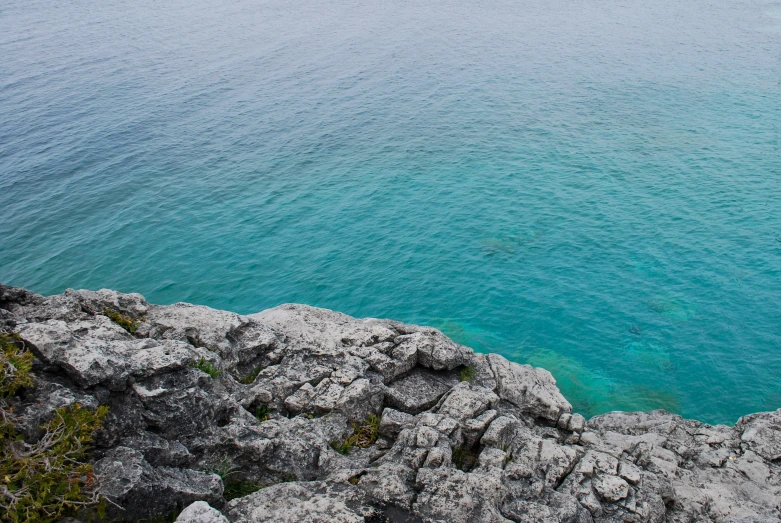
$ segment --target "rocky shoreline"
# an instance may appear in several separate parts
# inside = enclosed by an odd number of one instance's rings
[[[712,426],[661,411],[642,413],[613,412],[587,420],[572,410],[548,371],[514,363],[496,354],[477,354],[433,329],[386,320],[354,318],[328,310],[299,305],[284,305],[248,316],[182,303],[166,306],[149,305],[140,294],[67,290],[63,295],[43,297],[23,289],[0,285],[0,328],[17,333],[35,356],[34,385],[15,399],[14,409],[26,441],[40,437],[39,428],[60,407],[77,403],[92,409],[107,404],[109,413],[91,448],[91,460],[103,495],[110,500],[109,517],[117,521],[150,521],[181,510],[178,522],[513,522],[666,521],[781,522],[781,410],[744,416],[734,427]]]

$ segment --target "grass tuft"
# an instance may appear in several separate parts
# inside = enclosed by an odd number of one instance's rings
[[[469,382],[473,381],[476,375],[476,371],[474,367],[470,366],[465,366],[461,371],[459,375],[459,381],[464,382]]]
[[[247,480],[235,476],[242,472],[232,464],[227,458],[205,470],[217,475],[221,478],[224,487],[223,496],[227,501],[246,496],[267,487],[277,483],[297,481],[297,477],[294,473],[290,472],[285,473],[279,481],[265,484]]]
[[[364,422],[352,424],[354,430],[353,434],[342,442],[335,440],[330,442],[330,446],[339,453],[345,455],[349,454],[354,447],[363,448],[367,448],[377,440],[379,432],[380,417],[372,413]]]
[[[348,481],[351,485],[357,485],[360,481],[362,477],[367,473],[365,472],[361,472],[349,478]]]
[[[463,445],[456,447],[453,451],[453,461],[456,467],[460,470],[467,472],[473,467],[477,460],[478,455],[475,451]]]
[[[283,477],[282,481],[283,483],[290,482],[294,482],[298,481],[298,478],[295,473],[290,472],[286,472]]]
[[[263,405],[255,410],[254,414],[258,421],[263,422],[269,420],[271,409],[267,405]]]
[[[246,496],[264,488],[265,485],[253,482],[235,479],[237,480],[232,480],[224,481],[224,486],[223,497],[227,501]]]
[[[354,433],[351,438],[353,445],[362,448],[367,448],[377,440],[379,433],[380,417],[372,413],[362,424],[353,423]]]
[[[210,378],[216,378],[222,371],[215,368],[212,363],[207,361],[205,357],[201,357],[198,362],[193,362],[192,366],[206,373],[212,377]]]
[[[249,385],[253,384],[259,374],[265,368],[261,366],[247,375],[243,377],[238,379],[237,381],[242,384]]]
[[[12,333],[0,333],[0,398],[5,398],[15,395],[20,388],[33,386],[31,371],[33,360],[33,354],[25,349],[23,344],[18,334]]]
[[[348,455],[351,453],[353,446],[350,441],[350,437],[342,442],[340,442],[337,440],[332,440],[329,444],[334,450],[340,454],[344,455]]]
[[[107,308],[103,310],[103,315],[107,316],[112,321],[127,331],[132,334],[136,333],[139,325],[138,321],[127,315],[124,315],[117,311],[112,309]]]
[[[227,457],[218,463],[204,470],[217,475],[225,483],[229,477],[238,472],[238,470]]]

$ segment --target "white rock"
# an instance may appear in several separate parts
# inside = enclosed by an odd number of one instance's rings
[[[229,523],[227,518],[207,503],[203,501],[196,501],[183,510],[176,519],[176,523]]]
[[[451,392],[446,398],[439,408],[438,413],[460,421],[464,421],[478,416],[493,404],[500,400],[493,392],[488,389],[465,382],[461,382],[453,388]]]
[[[641,476],[641,472],[639,468],[635,465],[628,462],[622,461],[619,466],[619,476],[625,480],[633,485],[639,483]]]
[[[543,369],[535,369],[528,365],[521,365],[510,362],[500,355],[490,353],[488,360],[497,382],[499,396],[517,406],[524,412],[553,421],[557,421],[562,413],[571,412],[572,408],[568,401],[561,395],[551,374]]]
[[[382,413],[379,429],[379,433],[388,437],[393,438],[397,437],[400,432],[404,429],[413,426],[414,422],[414,416],[391,408],[385,408]]]
[[[421,448],[429,448],[435,445],[441,436],[439,432],[432,428],[426,426],[422,426],[417,429],[416,445]]]
[[[629,485],[621,478],[612,475],[598,474],[592,481],[593,486],[600,498],[610,502],[615,502],[627,497],[629,493]]]

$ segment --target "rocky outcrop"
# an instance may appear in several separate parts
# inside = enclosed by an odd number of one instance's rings
[[[664,412],[606,414],[587,420],[573,411],[547,371],[513,363],[500,356],[477,354],[434,329],[375,319],[356,319],[336,312],[300,305],[285,305],[247,317],[188,304],[150,305],[140,295],[69,290],[51,298],[0,285],[0,327],[17,332],[35,355],[35,387],[25,390],[15,406],[28,441],[40,437],[38,426],[59,407],[77,402],[91,408],[108,404],[110,413],[94,444],[92,459],[103,494],[112,501],[109,517],[133,522],[181,510],[179,522],[402,522],[781,521],[781,411],[744,416],[734,427],[711,426]],[[108,317],[109,310],[128,320],[124,328]]]

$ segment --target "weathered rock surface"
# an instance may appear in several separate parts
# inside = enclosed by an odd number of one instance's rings
[[[176,520],[176,523],[229,523],[227,519],[220,512],[213,508],[207,503],[203,501],[196,501],[191,504],[180,513]]]
[[[155,306],[136,294],[68,290],[60,296],[43,297],[22,289],[0,285],[0,327],[18,332],[35,356],[36,387],[24,391],[16,407],[26,439],[40,437],[38,426],[60,407],[78,402],[90,408],[108,404],[109,416],[93,444],[92,459],[103,494],[123,509],[110,506],[110,516],[121,522],[152,518],[183,509],[177,521],[184,523],[337,521],[342,522],[551,522],[666,521],[781,522],[781,411],[746,415],[734,427],[710,426],[662,411],[606,414],[587,420],[573,411],[547,371],[513,363],[497,355],[477,355],[433,329],[377,319],[356,319],[336,312],[299,305],[286,305],[247,316],[186,304]],[[380,418],[372,442],[345,455],[335,451],[370,414]],[[132,335],[103,314],[108,308],[138,321]],[[458,381],[465,366],[472,367],[471,381]]]

